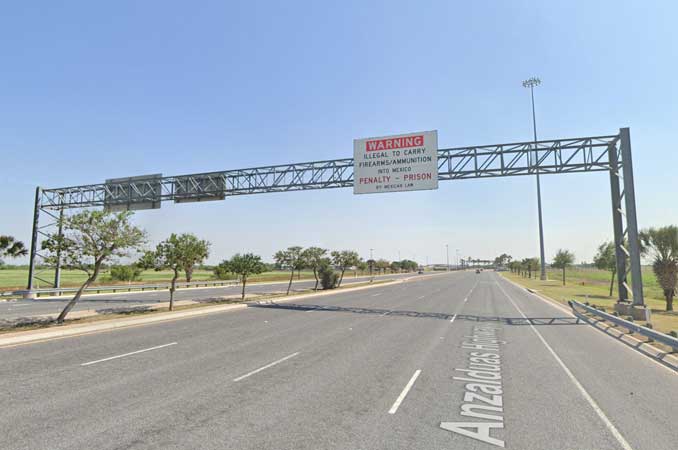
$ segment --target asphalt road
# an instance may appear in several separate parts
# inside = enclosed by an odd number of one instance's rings
[[[122,292],[117,293],[84,295],[71,311],[93,310],[101,312],[111,312],[117,310],[132,308],[169,301],[169,290],[152,291]],[[34,299],[23,299],[4,301],[0,301],[0,320],[9,320],[48,315],[58,315],[73,295],[58,297],[45,297]],[[242,286],[199,288],[178,289],[175,293],[175,300],[202,300],[229,295],[240,295]],[[248,284],[246,291],[247,295],[281,292],[286,292],[288,282]],[[294,280],[292,290],[303,290],[311,288],[315,285],[315,281],[301,280]],[[353,283],[368,281],[371,277],[355,277],[347,273],[341,285],[349,285]],[[414,276],[413,272],[405,274],[393,274],[382,276],[375,276],[374,279],[395,279]]]
[[[409,449],[467,449],[510,448],[524,450],[675,450],[678,442],[678,374],[586,324],[578,324],[566,311],[545,302],[489,272],[463,272],[274,306],[262,307],[0,349],[0,448],[5,449]]]

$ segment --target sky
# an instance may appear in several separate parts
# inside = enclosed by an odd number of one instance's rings
[[[622,127],[630,127],[640,228],[678,223],[676,175],[678,148],[673,132],[678,128],[678,36],[675,30],[678,3],[647,1],[444,1],[238,2],[216,1],[27,1],[5,3],[0,20],[0,207],[0,232],[30,242],[34,187],[52,188],[102,182],[106,179],[156,173],[175,175],[296,162],[352,157],[352,139],[437,129],[440,148],[531,140],[532,130],[530,96],[521,81],[535,75],[543,81],[535,92],[538,135],[542,139],[614,134]],[[355,196],[350,188],[244,196],[200,204],[164,204],[159,210],[137,212],[133,220],[148,231],[151,246],[174,232],[191,232],[212,242],[211,263],[240,252],[254,252],[269,260],[276,250],[294,245],[357,250],[364,257],[393,259],[408,258],[424,263],[445,263],[447,243],[453,264],[457,257],[492,258],[504,252],[519,258],[539,255],[535,177],[506,178],[441,182],[439,190]],[[612,224],[608,174],[602,173],[542,176],[543,213],[547,261],[562,247],[573,251],[578,262],[591,260],[599,243],[612,238]]]

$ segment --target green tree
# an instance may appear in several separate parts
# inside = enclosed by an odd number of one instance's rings
[[[185,272],[188,280],[190,280],[194,265],[201,262],[207,255],[209,246],[209,242],[199,240],[195,235],[186,233],[178,235],[173,232],[168,238],[161,242],[156,246],[155,250],[146,252],[142,257],[137,264],[141,267],[148,268],[152,268],[157,271],[169,269],[173,272],[170,288],[169,310],[173,311],[174,295],[176,288],[176,283],[181,271]]]
[[[266,264],[262,262],[261,257],[250,253],[244,254],[237,254],[227,261],[228,266],[232,272],[239,275],[242,283],[242,293],[241,297],[244,301],[247,280],[250,275],[260,274],[266,270]]]
[[[110,276],[112,280],[117,281],[124,281],[128,282],[133,281],[137,281],[141,279],[141,275],[143,268],[135,264],[131,265],[115,265],[110,267]]]
[[[611,278],[609,292],[609,296],[613,296],[613,290],[616,271],[616,257],[615,244],[612,242],[604,242],[599,246],[596,254],[593,260],[595,267],[601,270],[605,270],[611,272]]]
[[[404,268],[400,265],[402,264],[398,261],[393,261],[392,263],[391,261],[390,267],[391,273],[399,273]]]
[[[678,281],[678,227],[673,225],[656,228],[651,228],[641,231],[640,235],[641,247],[641,252],[645,255],[651,257],[653,261],[652,266],[658,282],[663,291],[666,302],[666,311],[673,311],[673,301]]]
[[[504,266],[510,263],[512,258],[511,256],[505,253],[503,253],[495,258],[494,261],[494,265],[498,267]]]
[[[213,271],[216,278],[222,280],[227,280],[231,278],[232,271],[228,260],[224,260],[216,266],[215,266]]]
[[[337,286],[341,286],[344,276],[345,272],[348,268],[360,265],[361,259],[357,252],[349,250],[344,250],[340,251],[335,251],[331,252],[333,264],[340,268],[340,274]]]
[[[380,273],[385,273],[385,272],[390,266],[390,262],[384,259],[380,259],[376,261],[375,266]]]
[[[365,261],[360,260],[360,261],[356,266],[356,267],[363,275],[369,268],[369,266],[367,262]]]
[[[410,272],[418,270],[419,266],[417,262],[416,262],[412,260],[404,259],[398,262],[400,269],[405,271]]]
[[[209,249],[211,245],[210,241],[200,239],[196,236],[189,233],[179,235],[183,238],[181,243],[183,256],[181,269],[184,271],[187,282],[191,282],[195,266],[202,264],[209,255]]]
[[[87,274],[87,278],[57,318],[57,323],[63,323],[68,313],[75,305],[86,288],[92,284],[98,277],[104,263],[114,257],[127,257],[133,251],[139,250],[146,241],[146,235],[144,231],[132,224],[130,220],[132,213],[128,212],[113,213],[106,211],[85,210],[77,214],[60,219],[59,224],[63,231],[61,235],[55,233],[48,236],[46,240],[42,242],[42,249],[47,252],[46,262],[56,264],[58,254],[64,268],[82,270]]]
[[[23,242],[15,240],[13,236],[0,235],[0,258],[7,257],[13,257],[24,256],[27,254],[27,250],[24,245]]]
[[[287,247],[287,250],[281,250],[275,253],[274,258],[277,264],[282,268],[286,268],[290,270],[291,274],[287,289],[286,295],[289,295],[295,271],[299,271],[305,267],[305,260],[302,247],[298,246]]]
[[[565,273],[566,268],[574,263],[574,254],[567,250],[559,249],[556,254],[551,265],[553,267],[562,269],[562,282],[564,286],[566,284]]]
[[[319,268],[319,274],[322,286],[324,290],[338,288],[339,278],[333,267],[329,258],[323,258],[323,259]]]
[[[304,261],[304,266],[312,270],[316,281],[315,285],[314,290],[318,290],[319,277],[318,272],[325,258],[328,251],[329,250],[317,247],[309,247],[302,252],[302,257]]]

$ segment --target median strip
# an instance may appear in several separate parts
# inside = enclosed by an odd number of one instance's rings
[[[300,354],[300,352],[296,352],[273,362],[252,371],[234,379],[233,381],[236,382],[240,381],[251,376],[285,361],[294,357]]]
[[[421,372],[421,369],[417,369],[409,381],[388,412],[390,414],[395,414],[403,401],[414,384]]]
[[[172,346],[177,344],[177,342],[170,343],[153,347],[132,352],[114,356],[85,363],[82,363],[81,366],[87,366],[99,363],[121,358],[137,354]]]

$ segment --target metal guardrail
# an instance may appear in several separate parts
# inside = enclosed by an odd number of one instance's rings
[[[140,291],[153,290],[169,290],[171,283],[163,283],[161,284],[133,284],[123,285],[93,286],[85,289],[84,293],[107,293]],[[35,289],[31,291],[24,290],[4,292],[0,292],[0,297],[24,297],[30,293],[37,297],[47,295],[60,295],[74,293],[80,288],[76,287],[69,287],[67,288],[53,288]],[[180,282],[176,283],[176,288],[214,287],[220,287],[235,286],[239,285],[239,281],[230,280],[232,281],[208,281]]]
[[[615,325],[623,327],[633,332],[644,336],[654,341],[672,348],[674,352],[678,352],[678,339],[654,330],[650,328],[642,326],[630,321],[625,320],[617,316],[605,312],[585,304],[583,304],[574,300],[570,300],[568,303],[572,309],[575,315],[579,316],[583,315],[575,308],[580,308],[591,314],[595,315],[615,324]]]

